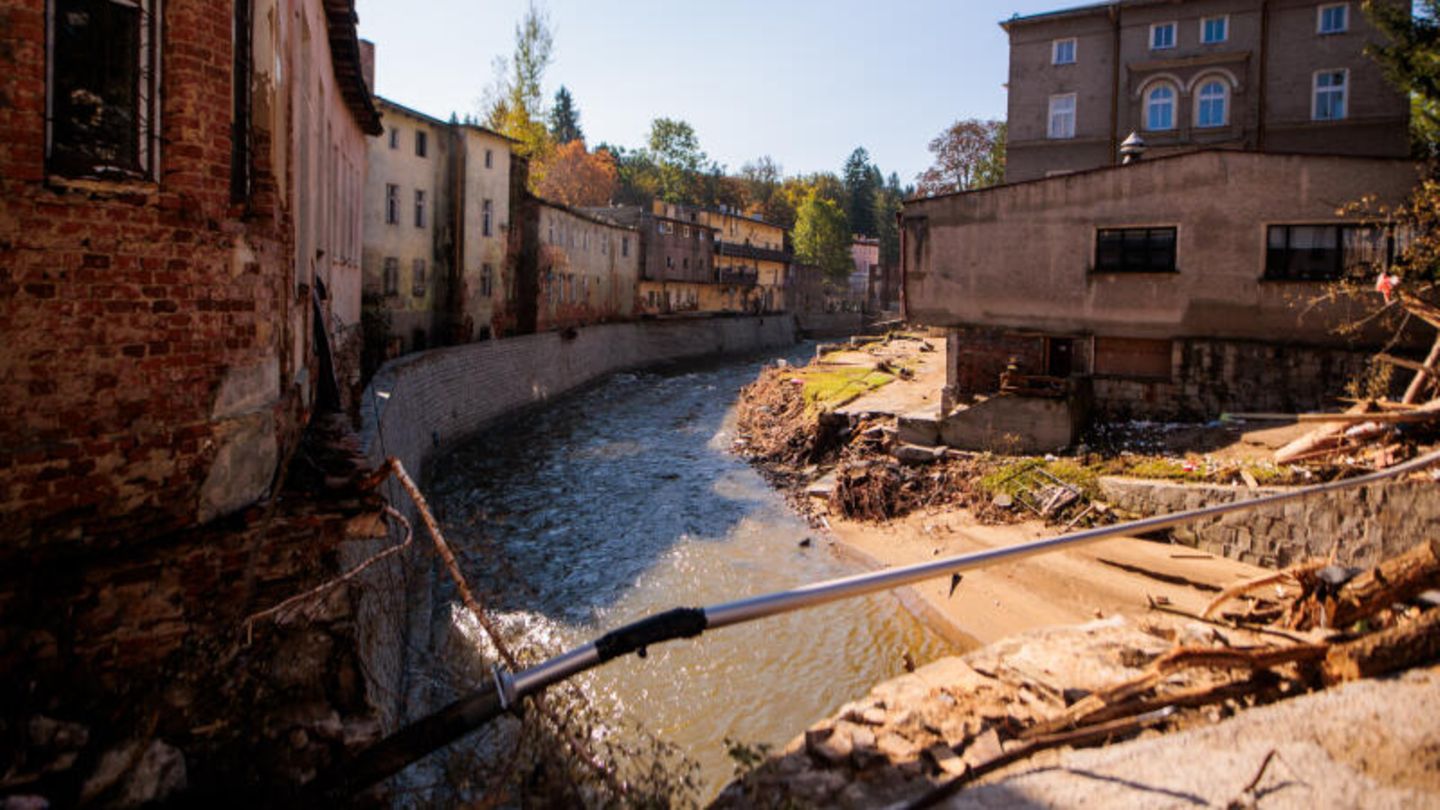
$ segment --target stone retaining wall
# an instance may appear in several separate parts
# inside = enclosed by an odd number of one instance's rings
[[[398,458],[414,480],[422,481],[426,463],[434,453],[481,430],[497,420],[566,393],[615,372],[686,359],[751,352],[794,344],[796,331],[794,317],[783,315],[676,321],[650,321],[583,327],[571,333],[549,332],[470,344],[408,355],[386,364],[377,372],[363,396],[361,442],[372,463],[378,464],[387,456]],[[427,707],[424,678],[407,678],[430,648],[433,559],[425,530],[416,517],[407,495],[391,480],[384,495],[410,519],[417,533],[417,547],[403,562],[371,568],[371,598],[362,601],[359,620],[374,700],[386,709],[392,722],[414,717]],[[347,564],[358,563],[380,546],[357,544],[347,551]]]
[[[1365,567],[1406,550],[1440,532],[1440,489],[1427,482],[1391,482],[1375,484],[1206,520],[1171,530],[1176,541],[1222,556],[1272,568],[1284,567],[1308,558],[1327,556],[1338,541],[1338,563]],[[1262,487],[1254,492],[1243,486],[1201,485],[1108,477],[1101,480],[1102,497],[1117,507],[1146,515],[1165,514],[1286,491],[1282,488]]]
[[[850,312],[826,313],[816,313],[802,312],[795,315],[799,330],[808,337],[824,338],[845,337],[864,333],[866,326],[863,314]]]

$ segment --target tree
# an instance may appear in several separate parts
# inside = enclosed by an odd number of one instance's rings
[[[900,257],[899,230],[897,219],[905,194],[900,185],[898,174],[892,173],[886,183],[876,190],[875,197],[876,201],[875,206],[877,225],[877,236],[880,242],[881,264],[891,268],[898,265]]]
[[[1363,8],[1377,28],[1386,35],[1386,42],[1367,45],[1366,51],[1381,65],[1390,81],[1410,97],[1412,139],[1419,155],[1430,158],[1440,157],[1440,0],[1418,0],[1419,12],[1412,14],[1410,2],[1365,0]]]
[[[929,149],[935,156],[935,164],[917,178],[919,193],[927,196],[981,188],[1003,182],[1004,175],[1006,134],[1004,122],[963,119],[950,126],[929,144]]]
[[[682,203],[695,201],[699,176],[707,164],[707,157],[701,149],[693,127],[685,121],[666,118],[653,119],[648,143],[650,155],[658,174],[658,196],[665,201]]]
[[[800,262],[818,266],[831,281],[839,283],[845,280],[853,268],[851,253],[852,235],[844,212],[838,203],[823,196],[815,190],[811,190],[798,209],[793,235],[795,255]]]
[[[566,87],[562,85],[556,93],[554,104],[551,109],[549,119],[549,129],[551,137],[556,144],[567,144],[573,141],[584,141],[584,135],[579,123],[580,115],[574,104],[572,96]]]
[[[543,76],[552,59],[553,36],[547,15],[532,2],[525,16],[515,28],[515,49],[511,58],[498,57],[494,64],[495,78],[486,95],[486,126],[519,141],[516,151],[523,156],[533,158],[543,157],[551,143],[548,129],[543,122],[545,116],[542,90]]]
[[[854,233],[866,236],[876,236],[875,192],[878,185],[876,178],[877,170],[870,164],[869,153],[862,147],[857,147],[845,162],[843,173],[843,179],[845,199],[845,207],[850,227]]]
[[[783,171],[780,165],[767,155],[742,165],[739,180],[744,199],[743,207],[747,213],[758,215],[766,221],[783,227],[787,230],[793,228],[796,214],[795,210],[781,190]]]
[[[554,148],[544,161],[541,178],[536,184],[535,193],[541,197],[574,207],[596,207],[609,205],[615,193],[618,173],[614,157],[607,150],[599,149],[592,153],[586,151],[583,140],[574,139]]]

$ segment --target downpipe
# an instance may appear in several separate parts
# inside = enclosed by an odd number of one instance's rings
[[[585,644],[515,674],[496,666],[490,682],[434,713],[399,730],[318,779],[310,794],[333,800],[344,799],[392,775],[427,754],[475,730],[501,714],[517,708],[523,699],[618,657],[634,653],[643,658],[651,645],[699,636],[705,632],[941,577],[1123,536],[1138,535],[1212,518],[1364,486],[1426,469],[1440,461],[1440,449],[1391,468],[1352,478],[1226,504],[1211,506],[1050,537],[1011,546],[958,555],[899,568],[864,573],[701,608],[675,608],[623,626]]]

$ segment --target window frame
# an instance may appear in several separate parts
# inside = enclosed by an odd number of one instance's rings
[[[1047,112],[1047,140],[1073,140],[1076,136],[1078,117],[1078,98],[1075,92],[1070,93],[1054,94],[1050,96]],[[1057,134],[1057,129],[1055,125],[1057,113],[1057,102],[1068,101],[1069,105],[1068,115],[1069,119],[1068,135],[1064,133],[1061,127],[1061,134]]]
[[[415,227],[422,229],[426,227],[427,220],[426,213],[426,192],[422,189],[416,189],[414,196],[414,217]]]
[[[392,150],[398,150],[400,141],[400,129],[397,125],[393,127],[390,127],[388,135],[388,148]]]
[[[1349,68],[1329,68],[1315,71],[1312,75],[1311,94],[1311,122],[1326,122],[1345,121],[1349,116],[1349,104],[1350,72]],[[1321,88],[1319,83],[1321,75],[1332,75],[1339,74],[1344,78],[1338,88],[1338,94],[1340,98],[1340,115],[1320,118],[1320,98]],[[1336,94],[1337,90],[1333,86],[1326,89],[1327,95]]]
[[[421,298],[425,296],[428,287],[427,280],[427,264],[425,258],[416,258],[412,260],[412,280],[411,293],[412,297]]]
[[[1143,96],[1142,113],[1142,130],[1149,132],[1172,132],[1178,129],[1179,90],[1174,84],[1168,81],[1156,81],[1146,89]],[[1169,107],[1169,121],[1167,126],[1152,126],[1152,106],[1158,106],[1153,97],[1157,93],[1162,90],[1167,91],[1170,95],[1168,99],[1162,103]]]
[[[416,128],[415,137],[415,157],[428,158],[428,134],[425,130]]]
[[[1228,82],[1221,78],[1212,76],[1204,79],[1199,85],[1194,95],[1194,113],[1193,126],[1197,129],[1204,129],[1208,130],[1224,128],[1231,124],[1232,90]],[[1222,114],[1220,123],[1205,123],[1202,112],[1205,99],[1204,90],[1212,85],[1219,85],[1222,90],[1221,98],[1222,108]]]
[[[1180,273],[1178,258],[1180,228],[1178,224],[1166,225],[1132,225],[1108,227],[1096,227],[1093,232],[1092,264],[1090,270],[1090,275],[1171,275]],[[1130,234],[1129,233],[1144,232],[1148,241],[1154,232],[1170,232],[1169,268],[1157,269],[1153,267],[1153,256],[1148,255],[1144,267],[1130,267],[1125,260],[1128,256],[1123,241],[1120,250],[1120,266],[1102,266],[1101,252],[1103,247],[1103,239],[1107,233]],[[1145,249],[1148,254],[1156,248],[1147,244]]]
[[[398,184],[386,183],[385,186],[386,191],[385,206],[385,221],[387,225],[398,225],[400,220],[399,210],[400,212],[399,194],[400,188]]]
[[[1178,21],[1151,23],[1149,31],[1148,50],[1153,51],[1175,49],[1178,45]],[[1164,45],[1157,45],[1156,38],[1157,31],[1168,29],[1170,33],[1169,38],[1169,43]]]
[[[1221,44],[1229,41],[1229,30],[1230,14],[1225,14],[1201,17],[1200,24],[1200,44],[1205,45]],[[1218,21],[1221,27],[1222,36],[1218,39],[1207,39],[1207,24]]]
[[[386,296],[398,295],[398,281],[399,261],[398,257],[388,256],[382,260],[382,294]]]
[[[481,270],[480,284],[482,297],[489,298],[493,296],[494,286],[494,269],[492,264],[488,263],[482,263]]]
[[[1052,44],[1051,62],[1052,66],[1072,65],[1078,63],[1078,38],[1074,37],[1052,39]],[[1070,46],[1069,51],[1069,60],[1061,60],[1061,47],[1068,44]]]
[[[493,168],[493,150],[488,148],[484,150],[484,166],[487,170]]]
[[[1349,2],[1323,4],[1317,8],[1316,33],[1322,36],[1347,33],[1350,28]],[[1325,26],[1326,12],[1340,10],[1342,14],[1341,24],[1339,28],[1327,29]]]
[[[482,202],[482,236],[489,237],[493,235],[493,201],[485,198]]]
[[[59,47],[56,38],[60,0],[45,0],[44,172],[62,177],[97,179],[105,181],[155,181],[160,177],[159,165],[164,139],[162,133],[163,46],[165,35],[163,0],[108,0],[115,5],[137,9],[140,16],[135,55],[135,102],[132,126],[136,152],[133,166],[117,166],[105,161],[59,158],[56,153],[57,98],[56,72]]]
[[[1352,273],[1345,264],[1346,242],[1346,232],[1371,231],[1384,236],[1385,244],[1381,267],[1389,267],[1398,252],[1396,236],[1392,228],[1377,224],[1332,221],[1328,222],[1273,222],[1264,224],[1263,239],[1264,250],[1262,270],[1260,280],[1264,282],[1298,283],[1331,283],[1349,278],[1353,280],[1366,278],[1376,268],[1356,266],[1362,269]],[[1286,229],[1285,245],[1280,249],[1287,253],[1287,265],[1291,260],[1288,253],[1308,248],[1291,248],[1292,230],[1300,228],[1326,228],[1335,230],[1333,245],[1324,249],[1334,253],[1334,268],[1322,274],[1309,275],[1282,274],[1274,270],[1273,252],[1277,249],[1271,246],[1272,232],[1277,229]]]

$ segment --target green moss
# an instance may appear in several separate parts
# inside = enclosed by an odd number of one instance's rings
[[[1207,476],[1202,468],[1187,470],[1182,463],[1170,459],[1158,458],[1148,458],[1131,465],[1124,474],[1132,477],[1154,479],[1200,481],[1205,480]]]
[[[896,378],[892,375],[872,368],[856,367],[830,367],[823,369],[805,369],[799,377],[804,380],[804,396],[807,404],[818,409],[832,410],[848,403],[862,395],[886,385]]]
[[[978,484],[981,489],[993,495],[1002,493],[1014,496],[1020,492],[1023,484],[1033,487],[1039,483],[1034,475],[1024,475],[1028,470],[1041,469],[1058,479],[1080,490],[1088,498],[1099,498],[1099,474],[1094,470],[1071,459],[1059,459],[1051,462],[1033,457],[1012,462],[981,478]]]

